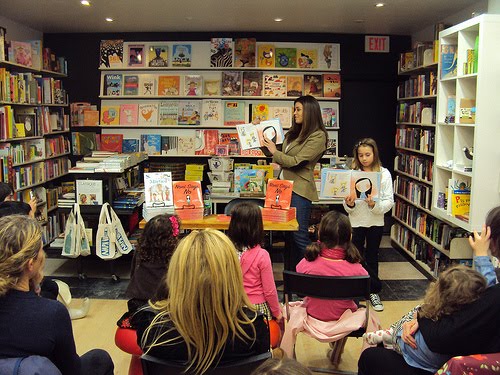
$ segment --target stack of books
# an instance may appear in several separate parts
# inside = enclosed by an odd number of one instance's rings
[[[296,218],[296,211],[295,207],[290,207],[293,185],[293,181],[275,179],[271,179],[268,181],[264,207],[262,210],[263,221],[281,222],[280,223],[288,222]]]

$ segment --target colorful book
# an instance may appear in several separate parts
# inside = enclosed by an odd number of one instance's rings
[[[278,74],[264,74],[264,96],[275,97],[285,97],[287,92],[287,80],[286,75]]]
[[[122,83],[122,75],[120,74],[105,74],[104,77],[104,86],[103,95],[110,96],[119,96],[121,95]]]
[[[262,104],[250,104],[251,108],[251,123],[256,122],[265,121],[270,119],[269,114],[269,105],[264,103],[260,103]]]
[[[142,74],[140,75],[139,84],[139,95],[142,96],[156,96],[156,79],[154,75],[146,74]]]
[[[325,70],[340,70],[340,44],[322,44],[318,49],[318,69]]]
[[[287,75],[286,78],[286,96],[293,96],[291,97],[301,96],[303,91],[303,76],[301,75]]]
[[[290,207],[293,187],[293,181],[276,179],[268,179],[264,207],[268,208],[279,209],[289,209]]]
[[[222,96],[242,96],[242,85],[241,87],[242,76],[241,72],[235,71],[222,71]]]
[[[240,124],[245,124],[245,101],[224,101],[223,105],[224,107],[223,112],[224,110],[224,126],[234,126]]]
[[[459,117],[459,123],[472,124],[476,123],[476,103],[475,99],[465,98],[461,98],[460,100]]]
[[[263,68],[274,68],[275,66],[274,53],[275,55],[275,49],[274,45],[268,44],[260,44],[257,48],[258,53],[257,56],[258,67]]]
[[[100,151],[109,151],[121,153],[122,151],[123,138],[123,134],[101,134],[100,141]]]
[[[161,136],[161,155],[177,155],[178,153],[178,137],[176,136]]]
[[[328,128],[338,128],[337,115],[337,108],[327,107],[323,107],[325,108],[321,108],[322,111],[322,115],[324,126]]]
[[[103,196],[103,184],[102,180],[76,180],[76,194],[77,202],[81,205],[101,205],[104,203]]]
[[[281,48],[277,47],[275,50],[275,67],[280,68],[297,68],[297,52],[296,48]]]
[[[123,40],[101,40],[100,45],[100,57],[99,68],[121,68],[123,65]]]
[[[173,194],[173,185],[171,172],[155,172],[153,173],[144,173],[144,177],[145,207],[149,208],[154,207],[165,207],[174,205]]]
[[[26,113],[24,114],[16,114],[16,124],[18,123],[22,125],[23,131],[25,137],[29,137],[38,136],[40,133],[38,125],[37,117],[35,113]],[[0,122],[1,120],[1,114],[0,116]]]
[[[148,47],[148,67],[168,67],[168,46],[164,44],[150,44]]]
[[[204,129],[202,130],[196,130],[195,139],[195,155],[215,155],[215,151],[216,147],[219,143],[219,137],[218,130],[214,129]]]
[[[173,181],[173,204],[176,209],[192,209],[203,208],[202,188],[200,181]]]
[[[97,141],[95,132],[72,132],[72,141],[73,155],[89,155],[92,151],[97,150]]]
[[[320,196],[324,198],[345,198],[350,196],[357,200],[364,200],[370,195],[375,201],[379,200],[381,177],[381,172],[367,172],[352,170],[346,170],[327,168],[323,168],[321,171],[321,185]]]
[[[123,139],[122,146],[122,152],[124,153],[128,153],[139,152],[139,140],[137,139]]]
[[[202,102],[201,123],[205,126],[220,126],[222,123],[222,101],[219,99],[204,99]]]
[[[161,135],[159,134],[142,134],[141,137],[141,151],[145,152],[149,155],[160,155],[161,151]]]
[[[323,74],[323,97],[332,97],[341,98],[341,81],[339,73],[331,73],[327,74]]]
[[[29,67],[32,67],[32,58],[31,43],[27,42],[11,41],[11,47],[13,55],[13,61],[18,64]]]
[[[121,104],[120,107],[120,125],[137,125],[138,123],[138,104]]]
[[[318,51],[315,49],[299,49],[297,52],[297,64],[299,68],[304,69],[317,69],[318,61]]]
[[[220,131],[219,134],[219,144],[222,145],[227,145],[228,149],[229,155],[239,155],[240,151],[238,133],[236,132],[232,133],[234,132],[229,133]]]
[[[131,67],[144,67],[145,65],[145,48],[144,44],[129,44],[127,47],[128,66]]]
[[[255,67],[256,59],[256,38],[237,38],[235,41],[234,50],[235,48],[234,65],[236,67]]]
[[[210,47],[210,67],[233,67],[233,46],[232,38],[212,38]]]
[[[310,95],[312,96],[321,97],[323,93],[322,82],[323,84],[323,78],[321,74],[307,74],[305,75],[304,76],[304,95]]]
[[[178,118],[178,114],[179,102],[176,100],[170,100],[166,101],[160,101],[159,108],[159,125],[177,125]]]
[[[338,150],[337,145],[338,147],[338,132],[328,132],[328,136],[326,149],[324,155],[329,156],[338,156]]]
[[[236,125],[242,151],[244,150],[262,147],[263,139],[264,136],[272,141],[276,144],[280,144],[283,143],[284,137],[284,132],[278,119],[271,119],[273,120],[263,121],[258,124],[246,124]]]
[[[101,111],[101,124],[104,125],[119,125],[120,123],[120,106],[118,105],[113,105],[111,106],[102,106]]]
[[[178,96],[180,93],[180,76],[163,76],[163,75],[158,77],[158,96]]]
[[[262,72],[250,71],[243,71],[243,96],[262,96],[263,76]]]
[[[187,96],[200,96],[202,91],[202,76],[200,75],[188,75],[184,76],[184,95]]]
[[[443,44],[441,47],[441,79],[444,79],[454,77],[457,75],[457,45]]]
[[[240,196],[244,197],[253,196],[263,197],[265,194],[265,177],[264,179],[265,172],[264,170],[254,169],[245,169],[235,168],[235,191],[237,189],[236,185],[238,185],[238,191],[240,192]]]
[[[191,136],[185,135],[178,137],[178,154],[181,155],[194,155],[195,153],[195,136],[193,135]]]
[[[221,94],[221,79],[204,79],[203,82],[203,87],[204,87],[203,91],[203,95],[206,96],[220,96]]]
[[[173,44],[172,49],[172,67],[191,67],[191,44]]]
[[[273,107],[269,107],[269,118],[272,119],[277,119],[279,120],[282,127],[282,128],[287,129],[285,128],[290,128],[292,124],[292,107],[290,106],[271,106]]]
[[[138,125],[156,125],[158,122],[158,103],[142,103],[138,105]]]
[[[123,95],[128,96],[135,96],[139,95],[139,76],[137,75],[124,75],[123,80]]]
[[[183,100],[179,101],[178,116],[178,122],[177,120],[178,125],[201,125],[201,100]]]

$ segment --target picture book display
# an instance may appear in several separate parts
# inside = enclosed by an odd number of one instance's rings
[[[448,204],[447,209],[450,214],[462,220],[467,222],[469,220],[470,204],[470,199],[471,191],[470,186],[467,182],[453,179],[449,179],[448,184]]]
[[[315,49],[299,49],[297,52],[297,64],[299,68],[304,69],[316,69],[318,64],[318,51]]]
[[[216,151],[216,147],[219,143],[219,137],[218,130],[214,129],[204,129],[200,130],[196,130],[195,139],[195,155],[215,155]]]
[[[178,216],[183,220],[198,220],[203,218],[203,203],[201,182],[197,181],[173,181],[173,196],[175,211]]]
[[[81,205],[103,205],[103,186],[102,180],[76,180],[76,194],[77,202]]]
[[[119,125],[120,123],[119,114],[120,116],[120,106],[116,105],[118,106],[102,106],[101,111],[101,124],[104,125]]]
[[[474,124],[476,120],[476,103],[475,99],[463,98],[461,100],[460,98],[459,117],[459,123],[472,124]]]
[[[245,124],[245,101],[224,101],[223,103],[224,121],[224,125],[229,126],[234,126],[240,124]]]
[[[31,43],[27,42],[11,41],[11,47],[13,54],[14,61],[15,63],[29,67],[32,67],[32,56]]]
[[[322,44],[318,49],[318,69],[327,70],[340,70],[340,44]]]
[[[141,74],[139,80],[139,95],[142,96],[155,96],[156,94],[156,87],[157,81],[154,75],[146,74]]]
[[[178,137],[176,136],[161,136],[161,155],[177,155],[178,153]]]
[[[121,153],[122,152],[123,134],[101,134],[100,141],[100,151],[109,151]]]
[[[123,40],[101,40],[100,45],[100,57],[99,68],[121,68],[123,64]]]
[[[281,48],[277,47],[275,50],[275,67],[280,68],[297,68],[297,52],[296,48]]]
[[[457,45],[443,44],[441,47],[441,79],[444,79],[454,77],[457,75]]]
[[[234,46],[234,67],[255,67],[256,61],[256,38],[236,38]]]
[[[140,151],[146,152],[149,155],[160,155],[161,153],[161,135],[159,134],[142,134],[141,137],[141,147]]]
[[[210,67],[233,67],[233,43],[232,38],[211,38],[210,55]]]
[[[265,198],[264,207],[269,208],[277,209],[281,209],[285,210],[290,208],[292,192],[293,188],[293,181],[276,179],[269,179],[267,183],[266,197]]]
[[[357,200],[363,200],[370,196],[376,201],[379,200],[379,197],[381,185],[381,172],[368,172],[353,170],[343,170],[339,169],[323,168],[321,171],[321,185],[320,196],[323,198],[344,198],[350,196]]]
[[[222,74],[222,96],[241,96],[242,92],[242,76],[241,72],[235,71],[223,71]]]
[[[178,125],[201,125],[201,101],[197,100],[183,100],[179,102],[178,115]]]
[[[146,208],[155,207],[165,207],[173,205],[173,189],[171,172],[155,172],[153,173],[144,173],[145,204]]]
[[[250,104],[251,116],[252,123],[255,122],[264,121],[269,120],[269,108],[268,104],[262,103],[258,104]]]
[[[145,65],[145,48],[144,44],[128,44],[127,47],[128,66],[131,67],[144,67]]]
[[[123,82],[123,95],[128,96],[128,95],[135,96],[139,95],[139,76],[137,75],[124,75]],[[105,95],[109,95],[111,94],[107,94]]]
[[[164,101],[160,101],[159,106],[159,125],[177,125],[178,121],[178,113],[179,101],[173,100],[168,100]]]
[[[142,103],[138,105],[138,125],[153,125],[157,124],[158,116],[158,103]]]
[[[236,125],[242,151],[244,150],[262,147],[263,137],[265,136],[276,144],[282,144],[284,139],[284,134],[283,129],[278,119],[270,119],[272,120],[263,121],[258,124],[246,124]]]
[[[122,146],[122,152],[125,153],[139,152],[139,140],[137,139],[123,139]]]
[[[303,75],[287,75],[286,78],[286,96],[301,96],[303,91]]]
[[[215,79],[211,78],[209,79],[204,79],[203,82],[203,95],[206,96],[220,96],[221,94],[221,79]]]
[[[121,104],[120,107],[120,125],[137,125],[138,123],[138,104],[126,103],[128,104]]]
[[[172,67],[191,67],[191,44],[173,44],[172,49]]]
[[[262,72],[244,71],[243,74],[243,96],[262,96],[262,89],[263,85],[262,83],[263,77]]]
[[[148,46],[148,67],[168,67],[168,46],[163,44],[152,44]]]
[[[265,196],[265,171],[259,169],[235,168],[234,173],[234,191],[239,192],[241,197],[250,196],[256,196],[261,197]]]
[[[218,126],[222,124],[222,101],[219,99],[203,99],[202,104],[201,121],[203,125],[208,126]]]
[[[309,95],[319,97],[321,97],[323,93],[323,78],[321,74],[306,74],[304,77],[304,95]]]
[[[331,107],[323,107],[321,108],[323,121],[325,127],[338,129],[339,128],[338,117],[338,103],[334,103]]]
[[[270,44],[260,44],[257,48],[257,59],[258,67],[265,68],[274,68],[275,66],[275,62],[274,57],[275,53],[275,49],[274,45]]]
[[[292,110],[291,106],[270,106],[269,109],[269,118],[274,119],[278,119],[283,129],[290,128],[292,123],[292,114],[293,110]]]
[[[341,85],[340,74],[338,73],[332,73],[330,74],[324,74],[323,77],[323,96],[326,97],[333,97],[340,98],[341,96]]]
[[[200,75],[188,75],[184,76],[184,95],[187,96],[200,96],[202,91],[202,76]]]
[[[178,154],[181,155],[194,155],[195,153],[195,137],[194,135],[190,136],[184,136],[184,135],[178,137]]]
[[[110,96],[119,96],[121,95],[122,83],[122,75],[120,74],[105,74],[104,77],[104,90],[103,95]]]
[[[178,96],[180,93],[180,76],[158,76],[158,96]]]
[[[280,74],[264,74],[264,96],[275,97],[285,97],[287,94],[287,76]]]

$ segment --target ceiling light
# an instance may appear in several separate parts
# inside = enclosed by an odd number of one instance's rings
[[[378,3],[374,5],[377,7],[381,7],[385,6],[385,3]]]
[[[87,0],[81,0],[80,3],[85,6],[90,6],[90,2]]]
[[[366,21],[362,19],[356,19],[352,21],[355,23],[363,23]]]
[[[275,23],[276,22],[280,22],[283,21],[283,18],[281,18],[277,17],[279,18],[274,18]]]
[[[107,17],[105,20],[108,22],[113,22],[114,21],[113,18]]]

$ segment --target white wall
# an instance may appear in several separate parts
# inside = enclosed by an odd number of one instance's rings
[[[33,40],[43,40],[43,32],[32,29],[25,26],[21,24],[6,18],[0,15],[0,26],[1,26],[7,29],[6,38],[9,41],[14,40],[18,41]]]

